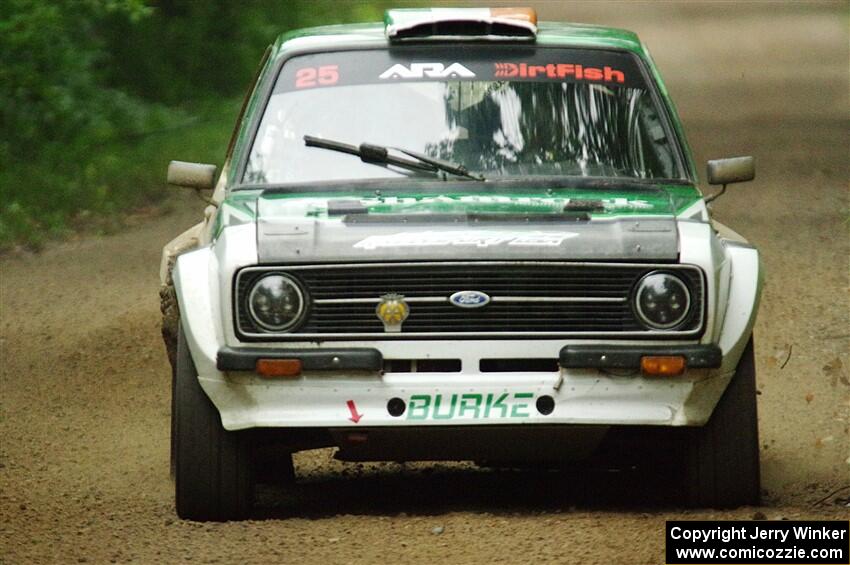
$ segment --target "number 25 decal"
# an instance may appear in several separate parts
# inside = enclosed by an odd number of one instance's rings
[[[338,65],[326,65],[318,67],[307,67],[296,70],[295,78],[295,88],[308,88],[320,85],[324,86],[336,84],[339,78]]]

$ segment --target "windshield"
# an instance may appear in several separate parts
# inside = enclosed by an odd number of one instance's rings
[[[357,145],[367,143],[413,151],[465,167],[468,171],[487,178],[544,176],[615,177],[635,179],[661,179],[682,178],[674,143],[668,136],[659,111],[632,54],[598,50],[463,46],[452,49],[428,47],[324,53],[294,57],[286,62],[278,78],[249,155],[243,183],[270,184],[408,177],[434,179],[434,171],[416,171],[387,164],[365,163],[358,156],[307,146],[305,135]]]

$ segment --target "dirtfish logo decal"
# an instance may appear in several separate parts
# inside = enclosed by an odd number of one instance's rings
[[[372,250],[383,248],[412,247],[428,247],[471,246],[481,248],[503,245],[526,247],[558,247],[567,239],[579,236],[573,232],[544,232],[540,231],[520,232],[513,232],[478,230],[475,231],[448,231],[401,232],[390,235],[371,236],[354,244],[354,248]]]
[[[574,78],[578,80],[600,81],[621,83],[625,83],[625,76],[622,71],[606,66],[604,68],[586,67],[580,64],[558,64],[532,65],[525,63],[495,63],[495,69],[494,76],[498,78],[534,78],[543,77],[557,79]]]
[[[514,419],[530,417],[530,401],[534,398],[534,394],[530,392],[518,392],[513,394],[505,393],[474,394],[430,395],[424,394],[411,396],[408,401],[407,420],[413,420],[487,419],[496,418]]]
[[[400,79],[443,78],[471,78],[477,75],[459,63],[453,63],[447,67],[441,63],[411,63],[409,68],[402,64],[396,64],[385,71],[378,77],[381,79]]]

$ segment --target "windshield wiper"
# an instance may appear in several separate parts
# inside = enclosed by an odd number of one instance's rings
[[[427,156],[421,153],[405,149],[362,143],[358,146],[313,136],[304,135],[305,146],[326,149],[357,156],[365,163],[381,165],[391,165],[414,171],[422,171],[435,173],[443,172],[483,182],[485,177],[471,173],[462,165]],[[412,160],[391,155],[389,150],[394,150],[414,159]]]

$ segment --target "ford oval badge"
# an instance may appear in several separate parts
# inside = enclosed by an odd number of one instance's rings
[[[491,301],[490,296],[485,293],[477,291],[460,291],[453,294],[449,297],[449,301],[454,305],[461,308],[478,308],[486,305]]]

